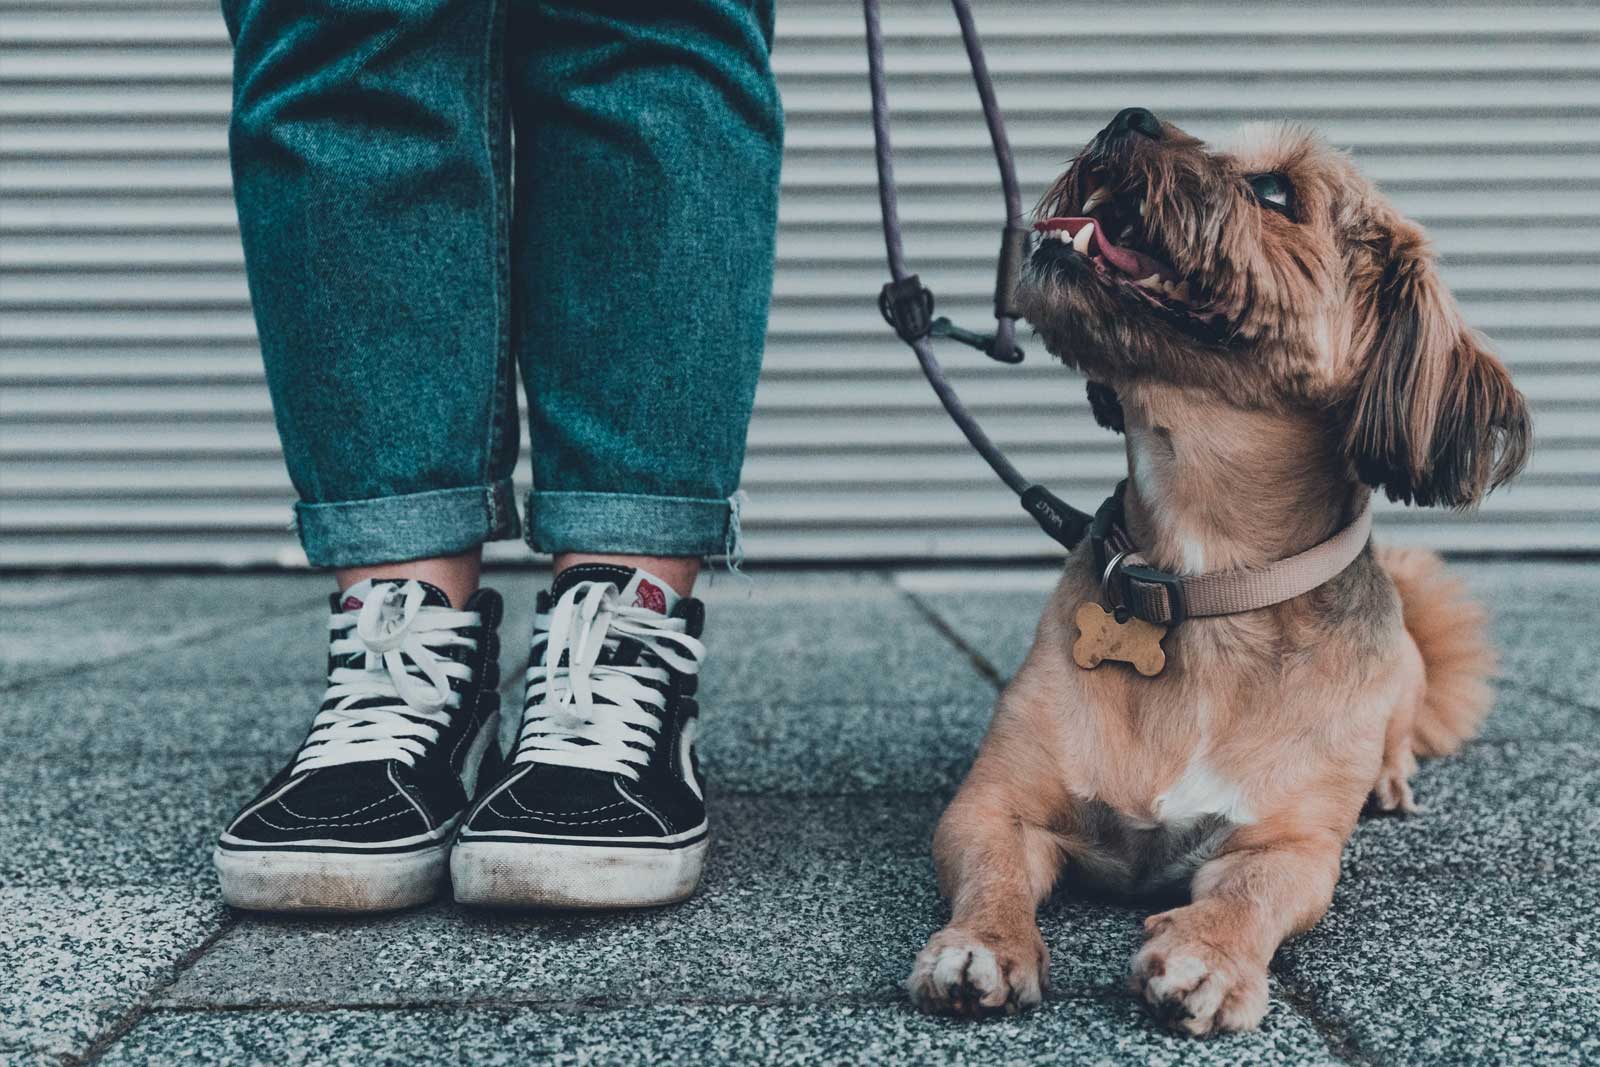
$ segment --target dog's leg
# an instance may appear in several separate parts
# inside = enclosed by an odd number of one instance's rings
[[[1413,642],[1407,638],[1405,642],[1405,654],[1411,682],[1393,708],[1385,732],[1382,760],[1369,800],[1370,805],[1380,812],[1397,812],[1407,815],[1418,814],[1422,810],[1415,802],[1409,779],[1419,770],[1415,754],[1414,735],[1416,718],[1423,696],[1425,674],[1422,660]]]
[[[1274,838],[1241,830],[1226,852],[1201,867],[1193,880],[1193,903],[1149,917],[1145,923],[1146,944],[1133,958],[1131,984],[1161,1019],[1172,1026],[1194,1035],[1255,1029],[1268,1008],[1267,967],[1282,940],[1313,925],[1326,912],[1338,874],[1341,839],[1336,835]]]
[[[1386,729],[1382,761],[1377,778],[1372,790],[1370,803],[1380,812],[1398,812],[1405,815],[1419,814],[1422,810],[1415,802],[1410,780],[1418,769],[1413,743],[1413,726],[1415,715],[1416,701],[1408,699],[1400,703],[1393,713]]]
[[[1024,819],[1032,804],[1011,796],[997,782],[976,786],[971,778],[942,818],[935,840],[935,853],[942,885],[953,906],[950,924],[931,937],[918,955],[906,989],[921,1010],[974,1016],[1015,1013],[1038,1004],[1048,983],[1049,955],[1035,920],[1036,906],[1050,891],[1063,859],[1057,835]]]

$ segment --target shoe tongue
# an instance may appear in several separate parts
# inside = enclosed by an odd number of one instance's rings
[[[551,600],[558,600],[575,585],[586,581],[605,582],[615,585],[619,591],[619,600],[624,604],[648,609],[667,616],[682,598],[664,581],[642,569],[610,564],[588,563],[569,567],[556,577],[551,590]]]
[[[374,592],[382,587],[404,585],[410,578],[379,578],[362,580],[333,596],[333,607],[335,611],[350,612],[359,611]],[[447,608],[451,606],[448,596],[440,589],[426,582],[418,581],[425,594],[424,605]]]

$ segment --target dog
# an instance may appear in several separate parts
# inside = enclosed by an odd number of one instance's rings
[[[1464,323],[1419,226],[1400,215],[1344,155],[1295,125],[1247,125],[1226,148],[1214,148],[1143,109],[1128,108],[1094,138],[1040,201],[1040,240],[1018,284],[1018,304],[1049,351],[1087,376],[1096,417],[1125,434],[1130,472],[1121,504],[1125,533],[1149,566],[1177,576],[1253,574],[1346,532],[1352,559],[1313,588],[1270,606],[1155,626],[1164,655],[1139,666],[1075,655],[1073,646],[1100,638],[1077,614],[1105,615],[1118,582],[1086,541],[1072,553],[1021,668],[1002,693],[979,754],[934,834],[935,863],[952,918],[919,952],[906,987],[920,1009],[969,1016],[1014,1013],[1038,1003],[1047,987],[1049,956],[1035,912],[1060,879],[1101,891],[1187,901],[1147,918],[1129,984],[1162,1022],[1193,1035],[1254,1029],[1268,1009],[1268,965],[1281,941],[1313,926],[1329,907],[1344,846],[1366,804],[1385,812],[1416,812],[1410,781],[1419,757],[1448,755],[1474,734],[1489,709],[1493,663],[1483,613],[1429,551],[1373,548],[1358,522],[1374,489],[1418,506],[1470,507],[1525,465],[1530,417],[1504,366]]]

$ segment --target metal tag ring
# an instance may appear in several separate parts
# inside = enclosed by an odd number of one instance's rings
[[[1107,606],[1113,609],[1122,606],[1110,598],[1110,585],[1112,577],[1125,558],[1130,554],[1131,549],[1123,549],[1111,557],[1104,570],[1100,582],[1100,589],[1102,597]]]

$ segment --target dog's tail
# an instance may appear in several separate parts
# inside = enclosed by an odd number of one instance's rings
[[[1438,756],[1452,753],[1477,733],[1492,704],[1493,695],[1489,681],[1495,669],[1495,655],[1487,633],[1487,612],[1469,596],[1462,582],[1447,572],[1439,556],[1427,550],[1378,547],[1377,558],[1397,586],[1402,605],[1404,625],[1418,647],[1425,668],[1425,687],[1413,726],[1413,749],[1420,756]]]

